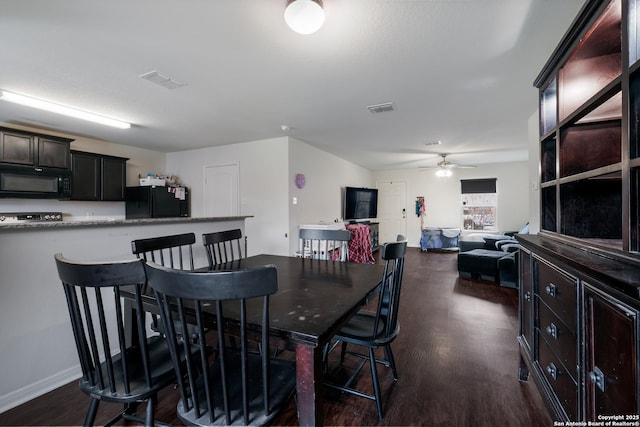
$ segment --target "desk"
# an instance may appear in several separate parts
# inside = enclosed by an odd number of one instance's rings
[[[216,267],[222,270],[249,268],[270,264],[276,265],[278,277],[278,292],[270,297],[270,328],[271,344],[275,347],[295,351],[298,413],[300,425],[322,425],[323,379],[322,353],[324,346],[346,321],[357,312],[376,288],[383,274],[383,266],[376,264],[362,264],[316,260],[292,257],[267,255],[258,255]],[[251,314],[251,307],[249,302],[246,310]],[[225,312],[226,316],[230,318],[234,314]],[[153,298],[150,293],[146,298]]]

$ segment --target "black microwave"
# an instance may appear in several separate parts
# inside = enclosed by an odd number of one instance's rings
[[[7,198],[62,199],[69,199],[71,195],[72,182],[71,171],[63,169],[48,168],[27,166],[0,165],[0,197]]]

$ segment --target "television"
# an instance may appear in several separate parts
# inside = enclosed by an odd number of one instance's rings
[[[377,218],[378,189],[347,187],[345,188],[344,209],[344,220],[349,220],[353,221],[358,220],[364,220]]]

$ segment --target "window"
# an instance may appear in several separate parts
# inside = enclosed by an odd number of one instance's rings
[[[488,179],[483,179],[461,180],[461,193],[463,228],[465,230],[472,230],[497,231],[496,217],[497,205],[496,178],[490,178]]]

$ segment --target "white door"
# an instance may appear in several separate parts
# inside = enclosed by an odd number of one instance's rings
[[[239,164],[231,164],[229,165],[206,166],[204,174],[204,206],[205,216],[212,217],[216,217],[235,216],[239,215]]]
[[[392,182],[377,182],[378,194],[378,220],[380,224],[380,231],[379,240],[380,244],[396,240],[397,235],[401,234],[406,237],[406,232],[407,228],[406,221],[407,212],[406,193],[406,181],[396,181]]]

